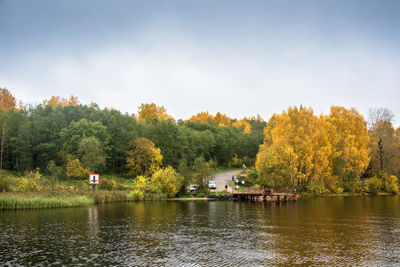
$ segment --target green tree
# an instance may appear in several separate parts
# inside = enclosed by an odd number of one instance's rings
[[[97,171],[105,166],[106,160],[104,152],[98,139],[92,136],[84,139],[80,142],[78,152],[79,153],[81,157],[81,161],[84,167],[88,168],[93,172]]]
[[[75,155],[78,155],[79,145],[83,139],[90,137],[95,137],[104,151],[108,151],[109,149],[110,136],[106,128],[100,121],[92,122],[86,119],[82,119],[77,122],[71,122],[69,126],[61,130],[60,135],[61,141],[63,144],[63,148],[65,152]]]
[[[194,176],[195,180],[198,185],[200,190],[206,190],[207,188],[207,184],[209,180],[210,176],[210,170],[208,162],[201,156],[201,157],[196,158],[194,162]]]

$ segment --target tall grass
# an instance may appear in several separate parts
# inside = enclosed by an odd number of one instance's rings
[[[9,209],[27,209],[50,208],[75,207],[88,205],[94,203],[94,199],[89,198],[85,196],[72,196],[67,198],[61,197],[48,197],[40,196],[18,195],[0,195],[0,210]]]

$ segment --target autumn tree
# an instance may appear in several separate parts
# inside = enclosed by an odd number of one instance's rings
[[[370,144],[369,142],[371,160],[369,168],[370,175],[376,175],[380,172],[384,172],[390,175],[394,174],[398,175],[400,170],[399,147],[399,140],[392,123],[394,116],[392,112],[385,108],[369,109],[369,126]]]
[[[369,151],[368,147],[369,137],[365,121],[362,115],[357,112],[354,108],[348,109],[337,106],[332,106],[329,115],[326,119],[328,124],[328,134],[334,149],[331,160],[332,169],[334,174],[338,180],[353,185],[359,181],[360,177],[366,169],[369,163]]]
[[[154,118],[161,120],[169,120],[174,121],[173,117],[167,114],[166,111],[165,107],[161,106],[157,106],[157,105],[153,103],[147,104],[143,104],[143,102],[139,108],[138,115],[138,120],[141,121],[146,121],[147,119]]]
[[[264,144],[260,146],[260,150],[257,156],[256,167],[260,175],[260,182],[265,185],[272,186],[299,186],[307,189],[311,191],[321,192],[325,191],[326,181],[330,181],[332,178],[331,170],[329,164],[329,157],[331,153],[331,146],[325,132],[323,118],[315,117],[311,108],[308,109],[301,106],[300,108],[292,107],[280,114],[275,114],[269,121],[265,130],[265,139]]]
[[[163,169],[163,168],[158,169],[151,177],[148,182],[151,191],[161,193],[166,195],[169,197],[174,197],[179,191],[184,180],[182,176],[178,173],[170,166]]]
[[[14,97],[8,89],[4,88],[0,88],[0,116],[2,131],[1,149],[0,158],[0,170],[4,169],[3,168],[3,160],[4,146],[6,130],[7,125],[6,124],[6,117],[8,112],[15,109],[16,101]]]
[[[195,115],[194,115],[191,117],[189,119],[190,122],[212,122],[214,121],[214,117],[207,111],[205,112],[200,112]]]
[[[139,137],[131,141],[129,145],[129,149],[126,151],[127,159],[126,157],[127,165],[128,170],[129,168],[129,173],[133,175],[140,175],[151,176],[155,171],[161,167],[163,158],[161,154],[161,150],[158,148],[156,148],[153,142],[146,138]]]
[[[225,114],[223,114],[219,112],[218,111],[213,120],[218,126],[230,126],[231,124],[231,119]]]
[[[237,120],[231,125],[234,127],[242,130],[244,134],[247,134],[251,132],[251,125],[247,120],[243,119],[244,120]]]
[[[44,100],[43,102],[43,106],[49,106],[53,109],[54,109],[58,106],[66,107],[67,106],[78,106],[80,103],[78,99],[78,97],[71,95],[68,99],[66,98],[61,97],[57,96],[53,96],[48,100]]]

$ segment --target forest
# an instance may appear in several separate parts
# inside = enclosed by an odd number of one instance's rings
[[[332,106],[329,115],[314,115],[312,108],[292,107],[279,114],[274,114],[267,123],[258,115],[250,118],[234,119],[220,113],[213,115],[205,111],[194,115],[186,120],[176,120],[168,114],[166,109],[153,103],[140,105],[137,114],[122,113],[115,109],[107,108],[101,109],[94,103],[86,105],[80,103],[77,97],[65,98],[54,96],[37,105],[25,105],[17,101],[8,89],[2,88],[0,92],[1,130],[1,145],[0,168],[22,175],[32,172],[47,174],[55,179],[86,180],[89,173],[104,173],[133,178],[133,188],[139,193],[144,191],[157,192],[172,196],[185,191],[189,183],[197,182],[204,190],[210,168],[221,166],[228,167],[255,166],[248,170],[248,182],[254,186],[279,187],[296,187],[301,191],[319,194],[330,192],[340,193],[344,191],[359,192],[398,191],[397,177],[400,173],[400,129],[395,130],[392,124],[393,114],[385,108],[371,109],[368,121],[353,108]],[[167,177],[172,177],[167,183]]]

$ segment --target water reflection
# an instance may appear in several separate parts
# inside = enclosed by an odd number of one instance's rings
[[[353,197],[304,200],[282,204],[221,201],[163,201],[107,204],[83,208],[25,211],[0,211],[0,265],[47,265],[51,264],[68,265],[200,265],[204,266],[225,265],[249,265],[253,266],[280,265],[398,265],[400,261],[400,208],[398,195],[385,197]]]

